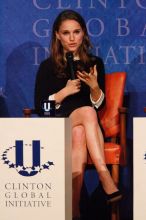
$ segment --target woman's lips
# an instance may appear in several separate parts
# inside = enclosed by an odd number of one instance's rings
[[[76,43],[73,43],[68,45],[71,47],[73,47],[77,45]]]

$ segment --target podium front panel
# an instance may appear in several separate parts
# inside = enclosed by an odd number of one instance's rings
[[[134,154],[133,162],[134,176],[134,188],[133,192],[134,196],[134,210],[133,214],[134,216],[134,220],[145,220],[146,218],[146,118],[134,118],[134,127],[133,125],[134,131],[134,144],[133,148]]]
[[[0,118],[0,175],[1,173],[0,182],[0,219],[5,220],[13,219],[18,220],[29,220],[27,219],[35,220],[48,219],[59,220],[57,219],[66,220],[71,220],[72,208],[72,182],[71,159],[71,131],[69,119],[59,118]]]

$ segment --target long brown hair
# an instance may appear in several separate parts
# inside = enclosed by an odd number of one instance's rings
[[[54,64],[55,69],[56,67],[56,72],[59,74],[63,72],[66,66],[66,63],[64,59],[63,52],[63,48],[60,42],[57,38],[56,36],[56,32],[58,32],[61,25],[63,21],[68,20],[73,20],[77,21],[80,25],[84,33],[83,41],[79,49],[79,56],[81,61],[86,64],[89,62],[89,57],[88,52],[91,45],[87,31],[86,25],[84,20],[80,14],[75,11],[71,10],[64,10],[58,15],[54,22],[53,26],[52,35],[50,55]]]

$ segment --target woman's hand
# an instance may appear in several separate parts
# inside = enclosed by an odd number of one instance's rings
[[[96,65],[93,65],[95,66],[90,68],[90,72],[88,73],[84,71],[80,72],[81,71],[77,71],[77,75],[78,79],[79,79],[89,86],[90,88],[90,89],[94,90],[98,88],[99,87],[98,84],[97,79],[98,75],[96,67]]]
[[[99,87],[97,79],[98,75],[97,68],[96,70],[96,65],[93,66],[95,67],[90,68],[90,72],[88,73],[84,71],[83,72],[77,71],[77,77],[87,85],[90,87],[90,93],[93,101],[97,101],[99,98],[101,94],[101,91]]]
[[[67,96],[72,95],[79,92],[80,91],[81,83],[79,79],[74,79],[76,80],[68,80],[66,86],[62,89],[56,93],[54,95],[56,103],[62,104],[61,103]]]
[[[81,84],[79,79],[74,79],[76,80],[68,80],[66,85],[65,88],[67,96],[70,95],[72,95],[79,92],[80,90]]]

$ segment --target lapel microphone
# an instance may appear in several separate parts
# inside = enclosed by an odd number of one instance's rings
[[[71,80],[75,79],[75,76],[73,64],[73,53],[71,52],[67,52],[66,55],[66,57],[69,68],[71,79]]]

